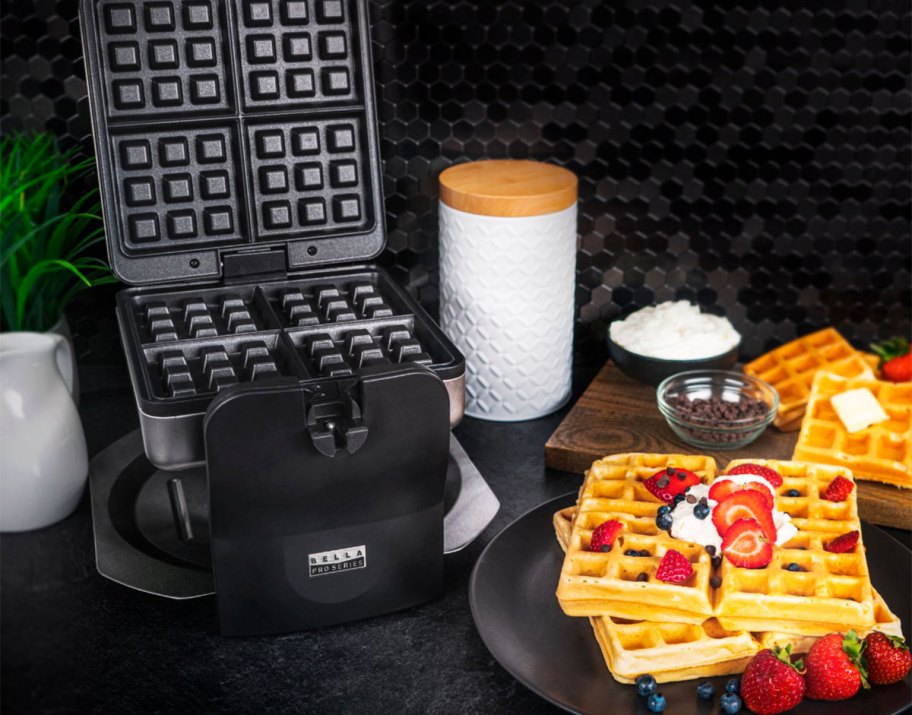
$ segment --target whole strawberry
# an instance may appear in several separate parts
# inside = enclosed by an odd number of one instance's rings
[[[895,683],[903,679],[912,667],[912,654],[902,638],[894,636],[889,636],[876,631],[869,634],[864,640],[864,657],[867,668],[869,682],[878,685],[885,685]]]
[[[805,693],[805,681],[802,676],[803,664],[799,659],[794,665],[791,661],[791,646],[787,645],[784,649],[776,647],[772,650],[764,650],[755,655],[748,664],[741,679],[740,694],[745,705],[752,711],[761,715],[772,715],[792,709],[800,703]]]
[[[834,633],[821,638],[810,649],[805,660],[806,673],[805,678],[806,689],[805,693],[808,698],[819,700],[842,700],[854,696],[862,686],[868,687],[865,668],[861,659],[862,643],[853,630],[846,634]]]
[[[912,381],[912,354],[909,343],[905,338],[895,338],[884,342],[870,345],[871,350],[881,358],[880,369],[884,379],[893,382],[903,382]]]

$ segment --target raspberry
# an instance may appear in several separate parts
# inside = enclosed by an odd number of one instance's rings
[[[840,475],[835,478],[827,487],[824,493],[824,499],[833,502],[841,502],[846,500],[851,493],[855,486],[852,481]]]
[[[667,583],[682,583],[689,579],[693,573],[692,565],[684,555],[677,551],[672,549],[667,551],[663,557],[656,572],[656,578]]]

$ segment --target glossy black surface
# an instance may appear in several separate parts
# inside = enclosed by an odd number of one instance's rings
[[[480,557],[471,577],[469,597],[474,620],[488,649],[502,665],[528,687],[550,701],[573,712],[600,715],[644,712],[644,701],[633,686],[620,684],[610,676],[588,619],[564,616],[554,594],[563,558],[552,524],[553,512],[576,503],[576,491],[536,507],[498,534]],[[912,609],[912,579],[909,572],[896,573],[892,564],[909,561],[912,553],[877,527],[862,525],[872,582],[896,614],[905,617]],[[910,703],[912,675],[894,686],[875,687],[839,704],[806,700],[791,712],[800,715],[823,713],[892,715],[901,712]],[[705,715],[711,708],[696,697],[697,680],[660,684],[658,689],[667,699],[667,713]],[[717,693],[721,693],[728,677],[713,678]],[[910,623],[906,618],[903,631],[908,639]]]
[[[432,313],[437,306],[437,174],[453,162],[490,157],[529,157],[563,164],[580,176],[580,245],[576,296],[579,340],[601,342],[607,322],[638,307],[678,297],[721,308],[745,337],[744,357],[831,323],[860,347],[877,337],[909,333],[912,322],[912,176],[909,171],[912,116],[910,29],[912,8],[906,0],[813,2],[768,0],[713,6],[691,0],[616,2],[605,0],[523,1],[371,0],[370,9],[388,240],[383,260]],[[90,128],[75,1],[1,0],[0,128],[48,129],[71,143],[85,142]],[[89,311],[84,304],[76,311],[81,350],[99,363],[119,349],[103,328],[110,313],[110,297]]]

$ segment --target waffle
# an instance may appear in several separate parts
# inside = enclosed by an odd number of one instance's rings
[[[861,377],[870,379],[875,376],[865,359],[833,328],[827,328],[794,340],[777,348],[744,366],[745,373],[763,380],[770,384],[777,390],[780,400],[778,414],[773,423],[784,432],[798,430],[807,405],[814,376],[821,368],[832,374],[845,378]]]
[[[844,381],[819,372],[813,383],[808,409],[792,459],[833,465],[851,469],[858,479],[876,481],[912,489],[912,383],[892,383],[873,380],[855,379]],[[849,435],[830,403],[832,397],[847,389],[867,388],[873,393],[889,416],[890,420]]]
[[[820,494],[840,471],[832,467],[788,462],[753,460],[776,469],[786,479],[777,499],[777,508],[790,514],[799,533],[785,545],[775,550],[773,563],[763,569],[742,569],[723,559],[718,574],[723,581],[718,589],[710,587],[711,561],[703,546],[675,539],[655,526],[654,517],[659,504],[640,483],[667,465],[689,469],[710,480],[716,475],[715,463],[710,457],[677,455],[623,454],[601,459],[592,465],[581,488],[578,508],[556,595],[565,614],[577,616],[608,616],[633,620],[698,624],[714,616],[726,631],[772,631],[819,636],[835,630],[868,630],[875,625],[874,600],[862,543],[853,554],[829,554],[822,546],[840,534],[860,528],[854,491],[845,502],[836,503],[823,500]],[[653,578],[662,556],[670,549],[678,550],[691,561],[695,573],[685,584],[665,584]],[[606,553],[588,551],[592,530],[607,519],[618,519],[626,525],[619,546]],[[624,556],[626,549],[648,549],[650,557]],[[793,561],[806,570],[792,573],[784,567]],[[798,489],[800,497],[782,496],[790,489]],[[647,573],[647,581],[636,581],[639,573]]]
[[[821,496],[831,481],[840,474],[852,479],[851,472],[843,472],[832,467],[781,461],[751,460],[774,468],[784,479],[776,500],[776,508],[790,515],[799,532],[789,542],[774,550],[773,561],[765,569],[742,569],[734,566],[724,558],[719,572],[722,582],[717,594],[716,615],[725,628],[744,628],[755,631],[783,631],[808,635],[824,635],[820,632],[871,629],[875,621],[872,589],[862,541],[853,553],[831,554],[823,549],[824,545],[840,534],[860,529],[855,491],[844,502],[829,502]],[[791,562],[799,564],[805,571],[792,573],[784,568]],[[800,493],[798,497],[783,496],[792,488]],[[736,460],[727,465],[731,468],[748,460]],[[778,625],[787,620],[786,628]]]
[[[607,666],[615,679],[623,683],[633,683],[638,676],[649,672],[659,683],[725,675],[742,672],[749,658],[760,649],[789,645],[794,653],[806,652],[819,637],[777,632],[725,631],[716,619],[709,619],[700,625],[659,623],[644,621],[636,622],[608,617],[590,617],[590,621]],[[875,629],[891,635],[902,636],[901,623],[875,590]],[[576,507],[569,507],[554,513],[553,522],[558,542],[565,551],[570,540]]]
[[[671,465],[692,471],[708,481],[716,475],[716,463],[711,457],[688,455],[618,454],[595,462],[590,469],[580,491],[577,517],[574,522],[569,549],[565,558],[557,593],[561,606],[567,615],[582,616],[609,614],[618,618],[699,624],[713,615],[709,579],[711,575],[710,557],[701,546],[673,539],[655,526],[655,514],[659,504],[641,483],[656,472]],[[653,577],[663,555],[672,548],[684,553],[692,563],[695,573],[688,587],[661,583]],[[606,553],[588,551],[592,530],[608,519],[617,519],[626,525],[622,537],[625,546]],[[625,549],[649,550],[650,557],[624,556]],[[637,581],[637,577],[644,572],[650,577],[646,582]]]

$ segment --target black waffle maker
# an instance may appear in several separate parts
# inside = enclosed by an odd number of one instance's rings
[[[110,261],[117,276],[133,286],[118,294],[117,315],[140,416],[145,451],[152,464],[173,471],[206,463],[212,560],[222,633],[231,635],[284,632],[390,612],[434,598],[442,591],[443,501],[450,430],[463,413],[464,359],[435,323],[381,268],[363,263],[383,250],[385,234],[367,16],[364,0],[81,0],[81,21],[91,111]]]

